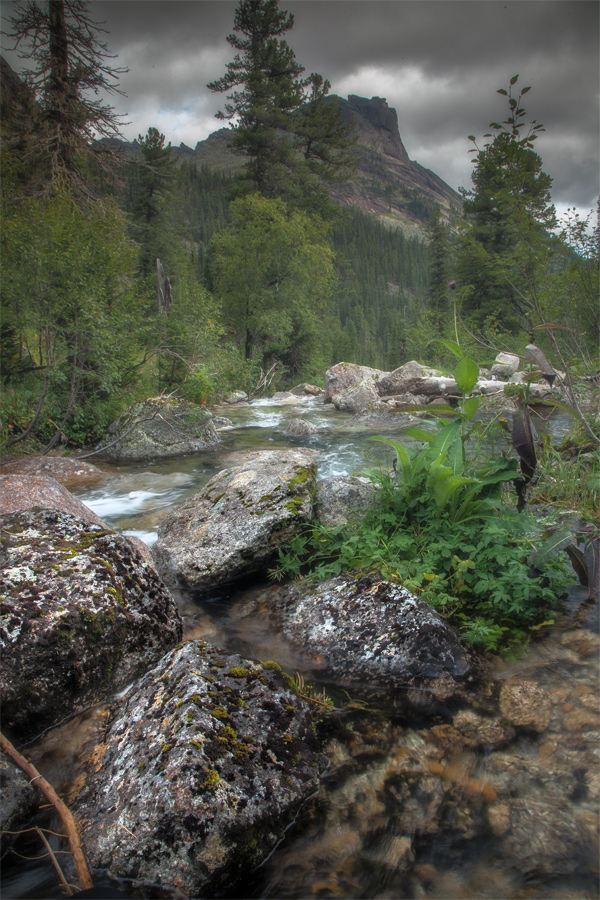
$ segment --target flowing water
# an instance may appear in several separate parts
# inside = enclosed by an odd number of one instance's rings
[[[317,794],[304,806],[277,849],[231,898],[403,898],[519,900],[591,900],[598,897],[598,815],[600,776],[598,737],[599,654],[598,603],[583,602],[583,593],[574,586],[561,620],[543,630],[521,658],[510,663],[495,660],[476,706],[445,718],[422,715],[400,716],[381,706],[347,709],[332,715],[327,749],[330,765]],[[305,445],[320,451],[319,478],[347,474],[382,463],[387,451],[367,437],[383,432],[381,424],[361,424],[315,399],[285,407],[264,401],[214,411],[231,419],[219,450],[183,459],[113,467],[103,482],[77,492],[80,498],[114,528],[153,544],[160,520],[219,471],[251,450]],[[258,580],[209,600],[182,591],[177,597],[187,637],[197,637],[252,657],[276,659],[290,672],[301,671],[305,679],[325,688],[341,709],[349,698],[333,684],[321,684],[320,674],[271,631],[266,613],[277,586]],[[109,709],[103,704],[55,729],[25,751],[68,801],[83,756],[93,747]],[[17,864],[14,858],[6,863],[2,898],[61,897],[55,873],[46,859]],[[537,700],[528,726],[511,730],[498,710],[505,689],[532,693]],[[320,430],[306,439],[286,435],[287,422],[301,414]],[[38,842],[20,842],[19,853],[39,855]],[[556,435],[568,424],[560,419],[552,425]]]

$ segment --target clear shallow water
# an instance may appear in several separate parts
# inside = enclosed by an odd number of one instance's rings
[[[319,792],[300,812],[277,849],[231,898],[357,898],[414,898],[492,900],[591,900],[598,897],[598,820],[600,776],[598,737],[599,653],[597,605],[582,603],[582,593],[574,588],[564,618],[542,632],[521,659],[508,663],[497,660],[481,693],[479,729],[501,718],[498,697],[503,684],[535,684],[548,702],[549,718],[539,730],[523,729],[501,743],[473,747],[467,719],[455,717],[399,716],[374,703],[362,710],[353,708],[333,716],[328,746],[329,768]],[[320,450],[319,477],[350,473],[383,461],[386,449],[366,439],[382,428],[355,424],[349,417],[310,400],[300,407],[277,407],[263,402],[216,411],[234,420],[234,428],[221,433],[225,444],[218,452],[187,458],[113,468],[104,482],[77,494],[113,527],[153,542],[160,518],[205,484],[235,454],[256,449],[305,445]],[[291,673],[301,671],[306,679],[326,688],[340,708],[353,699],[335,685],[322,683],[318,665],[300,656],[272,631],[267,611],[277,586],[255,580],[238,591],[208,600],[183,592],[177,596],[187,637],[197,637],[259,659],[276,659]],[[100,706],[55,729],[25,751],[68,800],[84,754],[93,747],[108,711]],[[5,866],[2,898],[60,898],[55,871],[44,860]],[[300,413],[322,429],[309,439],[288,438],[285,426]],[[19,847],[30,855],[40,854],[38,843]]]

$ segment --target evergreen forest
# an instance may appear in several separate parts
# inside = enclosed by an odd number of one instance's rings
[[[216,401],[235,389],[252,391],[264,373],[272,372],[274,389],[306,381],[321,383],[326,369],[341,360],[391,370],[410,359],[449,368],[453,361],[444,342],[455,341],[481,365],[489,364],[499,350],[520,351],[532,337],[559,369],[588,376],[598,370],[598,231],[574,213],[558,224],[550,198],[551,181],[536,150],[542,126],[529,121],[516,75],[506,90],[507,119],[493,125],[481,148],[473,135],[473,184],[464,192],[462,217],[421,204],[420,232],[406,232],[355,208],[335,205],[328,188],[353,180],[353,123],[344,125],[335,104],[327,101],[330,83],[315,72],[307,76],[283,37],[294,21],[274,0],[240,0],[229,40],[235,55],[225,74],[207,87],[226,96],[220,118],[232,123],[232,146],[244,164],[234,174],[177,156],[164,135],[150,123],[131,154],[118,153],[119,120],[104,99],[120,87],[109,49],[84,0],[52,0],[47,4],[24,3],[12,19],[10,38],[28,64],[27,79],[4,78],[2,105],[2,402],[0,439],[11,454],[33,443],[47,452],[61,442],[77,448],[100,440],[109,424],[132,402],[166,392],[201,404]]]

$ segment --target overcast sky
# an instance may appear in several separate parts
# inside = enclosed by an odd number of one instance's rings
[[[504,117],[506,100],[495,92],[518,73],[520,85],[533,87],[524,99],[528,114],[546,127],[535,145],[553,182],[553,199],[559,212],[570,206],[586,212],[595,206],[599,191],[599,6],[596,0],[290,0],[280,5],[295,16],[294,28],[284,36],[307,73],[318,72],[331,81],[333,94],[384,97],[397,112],[400,134],[410,158],[433,170],[453,188],[470,185],[469,133],[481,137],[491,121]],[[234,52],[225,39],[232,30],[236,2],[228,0],[91,0],[92,17],[106,23],[108,47],[118,56],[114,64],[130,68],[120,81],[127,98],[115,97],[111,102],[131,123],[123,127],[123,135],[131,140],[154,125],[175,145],[182,142],[192,147],[223,124],[213,117],[226,98],[208,91],[206,84],[224,74]],[[11,4],[2,0],[1,7],[5,13]],[[14,56],[6,54],[16,69]]]

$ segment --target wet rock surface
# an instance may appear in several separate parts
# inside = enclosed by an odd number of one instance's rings
[[[9,833],[18,831],[24,827],[39,807],[40,800],[37,789],[30,782],[19,767],[9,758],[0,751],[0,851],[5,852],[14,841],[16,836]]]
[[[216,447],[220,441],[210,413],[198,406],[184,401],[166,400],[158,398],[135,404],[128,409],[110,426],[103,442],[101,456],[114,461],[128,461],[183,456]]]
[[[34,456],[25,458],[11,460],[0,464],[0,475],[20,475],[52,477],[62,484],[69,486],[87,484],[105,477],[106,473],[100,468],[94,465],[75,458],[50,456]]]
[[[78,517],[91,524],[95,524],[104,529],[108,527],[95,513],[74,496],[61,484],[53,478],[44,476],[37,476],[25,474],[0,475],[0,515],[7,514],[36,507],[64,512]]]
[[[264,451],[248,454],[242,464],[219,473],[200,491],[167,516],[160,525],[154,552],[159,570],[168,583],[201,590],[210,590],[249,574],[265,570],[272,561],[279,546],[286,542],[312,517],[316,472],[317,452],[302,448],[297,450]]]
[[[470,671],[469,659],[456,634],[433,609],[400,586],[369,575],[358,579],[348,576],[339,576],[303,593],[291,590],[277,611],[285,637],[298,644],[337,684],[371,687],[386,691],[393,697],[399,689],[405,702],[404,689],[410,685],[426,684],[431,693],[451,694],[453,679],[462,680]]]
[[[2,589],[0,637],[1,644],[0,671],[3,728],[20,740],[33,737],[49,726],[120,689],[152,665],[182,637],[181,618],[166,587],[137,549],[124,537],[66,513],[35,509],[1,517],[0,554]]]
[[[245,878],[254,866],[266,858],[301,805],[318,788],[320,769],[324,763],[311,712],[275,664],[262,664],[193,640],[168,654],[154,669],[138,681],[114,710],[110,726],[90,765],[88,779],[73,807],[82,825],[83,845],[89,864],[140,884],[171,886],[191,897],[211,896]]]

